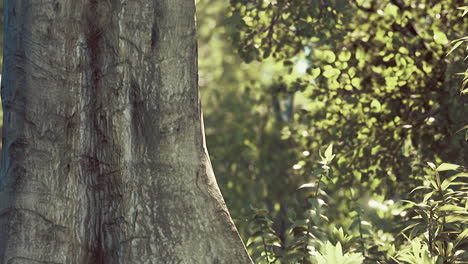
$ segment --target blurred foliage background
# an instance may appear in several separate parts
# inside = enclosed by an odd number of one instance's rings
[[[462,0],[197,0],[200,78],[208,147],[218,182],[236,224],[254,259],[260,263],[320,263],[319,258],[312,257],[325,253],[329,242],[335,251],[339,242],[343,254],[356,252],[365,258],[348,263],[468,263],[465,240],[467,200],[465,167],[461,166],[439,171],[427,164],[453,163],[466,166],[468,159],[468,147],[466,127],[468,123],[468,95],[459,73],[466,70],[465,55],[467,27]],[[436,174],[440,181],[455,175],[462,180],[446,195],[437,183]],[[334,157],[324,178],[323,158],[319,155],[332,143]],[[450,212],[460,218],[456,221],[447,223],[445,214],[437,208],[448,204],[458,207]],[[456,246],[452,243],[459,234],[461,241]],[[454,200],[443,200],[454,193]],[[426,224],[417,223],[421,218],[427,220]],[[412,191],[415,187],[428,192]],[[313,215],[324,216],[315,221]],[[336,263],[325,258],[326,263]]]
[[[232,216],[255,263],[468,263],[468,230],[467,166],[468,156],[468,94],[462,73],[466,71],[467,25],[463,0],[196,0],[199,47],[199,80],[202,96],[208,147],[218,182]]]

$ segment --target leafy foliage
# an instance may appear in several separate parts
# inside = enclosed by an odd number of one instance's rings
[[[428,163],[432,170],[430,175],[425,176],[421,185],[413,189],[413,192],[425,191],[420,203],[412,201],[401,201],[410,205],[400,215],[406,219],[406,227],[401,226],[397,236],[392,237],[392,242],[400,241],[395,245],[389,245],[388,241],[382,240],[383,233],[379,230],[375,231],[371,224],[363,219],[364,215],[359,207],[353,211],[355,218],[348,230],[352,231],[358,225],[358,234],[347,235],[342,228],[336,228],[334,222],[327,217],[327,202],[332,203],[335,198],[320,189],[323,177],[328,178],[328,163],[335,156],[330,145],[321,160],[322,168],[320,173],[316,175],[313,182],[301,185],[298,190],[309,189],[313,192],[306,192],[307,206],[302,209],[304,218],[292,219],[289,234],[284,243],[275,234],[272,221],[268,217],[267,210],[256,210],[253,217],[260,230],[254,233],[249,240],[249,246],[258,263],[273,263],[279,260],[283,263],[364,263],[428,263],[464,263],[468,258],[468,192],[467,183],[460,180],[468,176],[463,167],[453,164],[443,163],[437,167],[432,163]],[[460,170],[453,175],[446,177],[442,180],[440,173],[454,170]],[[255,248],[251,246],[253,241],[260,241]],[[347,251],[343,253],[343,244]],[[379,203],[373,200],[374,205]]]
[[[247,247],[251,250],[252,254],[252,258],[262,260],[258,262],[262,262],[264,259],[265,263],[272,263],[275,261],[276,257],[274,253],[275,248],[282,248],[281,240],[276,236],[273,227],[272,229],[273,222],[268,216],[268,211],[264,210],[254,209],[255,213],[252,220],[253,226],[252,230],[257,232],[253,233],[251,239],[247,243]]]
[[[465,173],[463,166],[453,167],[444,161],[467,165],[468,153],[466,128],[467,94],[460,87],[459,72],[465,71],[464,34],[468,28],[461,15],[467,9],[457,10],[463,3],[457,0],[430,1],[372,0],[318,0],[258,1],[232,0],[229,10],[225,9],[227,1],[198,2],[201,47],[200,52],[200,83],[202,88],[208,145],[220,186],[238,228],[257,263],[314,263],[332,251],[341,256],[362,256],[365,263],[461,263],[467,258],[463,250],[466,245],[466,196],[465,177],[447,180],[459,173]],[[334,156],[324,164],[317,165],[317,160],[322,161],[332,152]],[[436,162],[441,167],[427,168],[427,161]],[[333,142],[329,150],[320,146]]]
[[[427,245],[420,238],[416,238],[410,242],[410,246],[398,253],[397,259],[406,263],[413,264],[436,264],[438,258],[431,256]]]
[[[430,1],[420,1],[418,7],[398,1],[319,1],[308,5],[303,1],[232,1],[232,18],[241,19],[243,23],[236,24],[241,36],[234,34],[233,39],[239,46],[239,52],[247,62],[252,58],[261,59],[270,53],[289,68],[302,62],[306,64],[306,72],[299,78],[278,77],[277,81],[285,86],[282,92],[292,94],[302,102],[295,106],[301,110],[294,123],[288,126],[290,137],[305,149],[315,149],[323,142],[335,142],[345,154],[337,165],[343,184],[377,181],[366,188],[371,191],[383,192],[397,188],[399,182],[409,180],[407,176],[423,172],[423,161],[439,159],[465,163],[467,154],[462,137],[444,137],[461,127],[459,121],[466,111],[462,100],[455,94],[449,72],[453,71],[444,59],[448,48],[448,38],[465,29],[465,24],[452,12],[443,12],[456,7],[457,1],[443,1],[435,4]],[[308,133],[309,137],[302,137],[302,129]],[[371,161],[364,157],[373,157]]]
[[[432,256],[437,256],[444,263],[458,263],[464,260],[468,259],[468,240],[465,239],[468,237],[468,207],[468,193],[467,182],[461,180],[468,177],[468,173],[464,172],[457,173],[442,180],[439,172],[458,170],[461,166],[445,163],[441,164],[437,168],[433,163],[428,163],[434,171],[429,175],[425,177],[424,184],[417,187],[412,191],[425,190],[421,203],[406,201],[412,205],[409,210],[414,214],[409,225],[405,230],[409,230],[409,238],[419,237],[423,237],[425,247],[427,246],[428,253]]]
[[[361,254],[357,253],[349,253],[343,254],[341,244],[338,242],[336,246],[333,245],[329,242],[327,242],[323,249],[323,253],[320,253],[314,256],[316,264],[361,264],[364,259]]]

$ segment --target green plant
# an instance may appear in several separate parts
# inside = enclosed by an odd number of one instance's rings
[[[434,264],[438,263],[437,258],[432,256],[429,251],[428,246],[421,238],[416,238],[412,240],[408,246],[400,251],[394,260],[398,262],[403,261],[404,263],[415,264]]]
[[[333,152],[333,145],[329,145],[323,153],[319,153],[321,160],[319,161],[320,167],[313,170],[310,181],[300,186],[297,193],[305,203],[303,207],[298,209],[298,213],[301,217],[290,216],[291,224],[286,237],[280,238],[275,234],[274,227],[275,223],[271,219],[267,210],[254,209],[252,234],[247,243],[253,258],[257,263],[294,263],[307,264],[340,262],[344,258],[351,263],[375,263],[375,261],[388,261],[385,251],[391,249],[393,255],[395,248],[382,243],[378,238],[383,236],[388,238],[388,234],[365,221],[369,216],[364,214],[362,208],[362,201],[358,200],[353,191],[348,198],[350,203],[355,205],[354,209],[344,213],[349,214],[351,222],[341,226],[337,222],[330,221],[328,214],[328,202],[336,204],[334,195],[328,195],[326,190],[330,189],[336,192],[343,192],[339,189],[335,189],[334,179],[331,174],[330,163],[336,156]],[[342,226],[348,226],[351,231],[357,229],[357,234],[348,234]]]
[[[335,245],[331,244],[330,242],[326,242],[326,243],[322,248],[319,253],[312,257],[314,264],[360,264],[364,262],[364,258],[361,253],[343,253],[342,247],[339,242]]]
[[[274,229],[272,228],[273,222],[268,215],[268,211],[264,209],[257,209],[253,208],[254,212],[252,219],[253,229],[255,231],[251,236],[247,243],[247,246],[251,253],[251,257],[258,263],[266,263],[268,264],[273,263],[277,260],[276,253],[277,250],[282,247],[281,241],[275,233]]]
[[[465,44],[466,48],[467,51],[468,49],[468,36],[465,36],[460,38],[456,39],[451,42],[452,46],[452,47],[447,54],[447,56],[449,55],[459,47],[463,44]],[[466,87],[468,83],[468,69],[466,69],[465,72],[459,74],[463,76],[463,80],[461,94],[463,94],[468,93],[468,88],[466,88]],[[458,9],[463,11],[462,16],[463,18],[467,13],[468,15],[468,6],[462,6],[464,7],[459,7]],[[466,61],[468,58],[468,56],[466,56],[465,59]],[[467,134],[468,136],[468,131]]]
[[[423,185],[417,187],[413,189],[412,193],[423,190],[421,202],[405,201],[411,205],[408,212],[413,215],[411,222],[402,232],[409,232],[409,239],[412,240],[417,238],[421,238],[431,257],[435,257],[443,263],[461,263],[468,258],[468,253],[467,249],[468,245],[468,232],[466,231],[468,227],[468,194],[467,183],[463,179],[468,177],[468,174],[462,166],[446,163],[441,164],[437,167],[432,163],[428,163],[431,169],[430,174],[424,177]],[[441,173],[453,172],[455,170],[456,174],[442,177]]]
[[[310,240],[311,238],[319,241],[323,231],[319,228],[325,220],[327,223],[329,220],[327,216],[323,213],[323,209],[326,204],[325,200],[320,197],[321,191],[325,194],[321,188],[321,184],[326,184],[329,179],[330,170],[329,163],[335,158],[335,154],[333,154],[333,146],[331,143],[325,151],[323,155],[320,153],[321,160],[319,163],[322,165],[320,169],[316,170],[313,175],[316,177],[315,182],[306,184],[300,186],[299,189],[308,188],[312,188],[313,192],[309,192],[307,200],[309,207],[306,209],[304,214],[305,218],[294,223],[291,229],[296,238],[290,249],[303,253],[302,254],[302,259],[300,263],[309,263],[308,259],[311,254],[313,254],[315,247],[311,245]]]
[[[326,198],[326,194],[322,188],[330,181],[330,170],[329,163],[334,159],[333,146],[330,144],[326,149],[323,155],[320,153],[321,159],[320,163],[321,167],[312,173],[313,178],[311,182],[301,185],[297,190],[306,190],[305,197],[306,205],[301,211],[303,218],[293,219],[291,225],[288,229],[288,236],[284,245],[281,240],[275,233],[273,229],[273,221],[269,218],[267,210],[254,209],[253,221],[252,222],[254,232],[249,239],[247,245],[253,254],[253,258],[260,263],[273,263],[278,260],[288,263],[311,263],[311,256],[317,253],[316,249],[321,245],[322,241],[326,241],[327,234],[323,229],[328,223],[329,220],[325,214]],[[334,232],[335,237],[345,242],[350,238],[344,234],[342,229],[338,230],[335,227]]]

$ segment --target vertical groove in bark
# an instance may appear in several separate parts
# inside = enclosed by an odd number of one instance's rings
[[[246,263],[251,262],[232,222],[216,183],[205,147],[197,84],[196,34],[194,21],[195,9],[194,0],[54,0],[50,1],[10,0],[5,2],[6,23],[2,93],[4,109],[4,143],[0,179],[0,263],[27,263],[32,261],[50,263]]]
[[[85,132],[80,141],[84,143],[80,151],[81,161],[80,175],[85,183],[87,198],[87,214],[85,233],[88,251],[85,259],[90,263],[119,263],[118,241],[122,239],[122,232],[121,228],[122,220],[122,178],[128,176],[122,173],[122,165],[120,161],[121,149],[121,142],[116,139],[116,135],[122,127],[117,127],[112,117],[117,114],[122,103],[122,94],[117,90],[119,77],[115,69],[118,64],[118,55],[115,50],[117,45],[118,13],[121,8],[118,1],[105,1],[89,0],[85,5],[83,13],[83,31],[86,41],[86,45],[83,50],[85,57],[85,80],[81,85],[81,93],[79,98],[82,106],[81,112],[83,116],[81,127]]]
[[[90,0],[86,5],[83,19],[85,36],[86,40],[85,53],[87,53],[86,74],[86,82],[82,83],[82,92],[80,100],[85,102],[84,107],[80,110],[83,116],[82,120],[86,135],[80,140],[84,143],[82,153],[83,158],[82,165],[82,174],[83,180],[86,184],[87,191],[92,193],[86,196],[88,197],[87,225],[84,234],[88,242],[87,262],[92,263],[103,264],[105,258],[102,246],[102,219],[101,210],[103,210],[99,195],[101,191],[99,187],[99,178],[101,158],[98,154],[98,151],[102,151],[101,144],[104,139],[103,131],[99,127],[98,120],[101,110],[99,93],[101,73],[101,47],[100,47],[104,32],[98,22],[97,12],[90,12],[98,10],[98,2],[95,0]]]

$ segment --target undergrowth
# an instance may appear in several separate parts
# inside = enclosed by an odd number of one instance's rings
[[[331,144],[325,151],[319,163],[320,167],[313,172],[309,181],[298,188],[296,194],[302,201],[302,205],[289,217],[290,223],[286,236],[280,238],[275,232],[274,223],[267,209],[255,209],[251,218],[252,234],[247,243],[247,247],[256,263],[347,264],[374,263],[400,263],[423,264],[468,263],[468,189],[467,184],[468,172],[466,168],[455,164],[443,163],[438,166],[428,162],[427,175],[415,178],[419,184],[410,193],[405,194],[406,198],[395,201],[391,199],[378,199],[378,194],[371,197],[358,197],[352,188],[336,189],[335,179],[331,176],[330,163],[335,157]],[[348,193],[349,210],[345,211],[330,207],[337,205],[337,193]],[[329,212],[334,216],[342,215],[336,219],[330,219]]]

